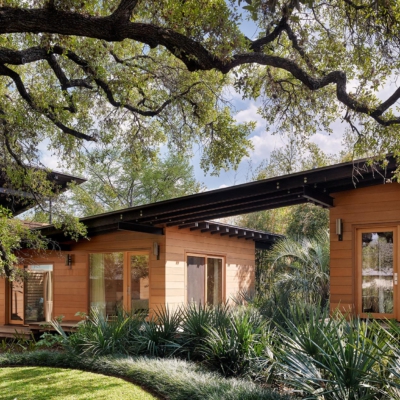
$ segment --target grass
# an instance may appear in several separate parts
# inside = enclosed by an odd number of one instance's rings
[[[43,367],[15,367],[13,368],[0,368],[0,397],[2,400],[27,399],[43,400],[54,399],[77,400],[84,399],[118,399],[129,398],[137,400],[153,400],[157,398],[134,385],[119,378],[111,377],[93,373],[67,369]]]
[[[235,379],[226,379],[215,373],[206,371],[199,365],[182,360],[172,359],[158,359],[142,357],[132,357],[122,356],[118,357],[106,356],[95,358],[77,356],[66,353],[46,351],[32,351],[34,352],[12,353],[0,354],[0,368],[7,366],[31,366],[66,367],[106,374],[120,377],[140,385],[157,394],[170,400],[252,400],[281,400],[290,398],[262,387],[249,380]]]

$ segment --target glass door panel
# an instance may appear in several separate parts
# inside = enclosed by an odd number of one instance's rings
[[[222,303],[222,259],[218,258],[207,258],[207,303],[212,305],[216,305]]]
[[[395,296],[394,275],[396,271],[395,267],[394,246],[394,230],[382,230],[380,231],[361,232],[362,247],[361,260],[361,291],[362,293],[361,306],[363,314],[377,314],[394,315]]]
[[[116,315],[117,310],[123,306],[123,282],[124,260],[124,253],[97,253],[89,255],[90,277],[90,307],[98,310],[102,312],[104,316],[112,316]]]
[[[187,256],[187,302],[205,305],[205,257]]]
[[[23,324],[24,320],[24,282],[21,280],[15,281],[10,282],[10,324]]]
[[[149,308],[149,254],[130,254],[128,255],[128,259],[130,287],[130,303],[131,311],[148,310]]]

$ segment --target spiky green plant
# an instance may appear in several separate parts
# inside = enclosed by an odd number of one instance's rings
[[[80,354],[82,353],[92,356],[96,356],[112,354],[130,354],[130,339],[137,334],[143,323],[145,316],[139,313],[130,315],[121,310],[117,311],[116,315],[111,318],[106,318],[100,310],[93,308],[84,321],[78,325],[77,331],[69,335],[66,334],[58,321],[52,321],[53,326],[64,338],[64,346],[74,353]]]
[[[207,328],[208,333],[199,347],[199,351],[207,365],[223,374],[225,376],[247,376],[258,377],[262,374],[266,373],[271,364],[271,353],[269,347],[269,330],[267,325],[255,309],[250,308],[234,311],[229,314],[229,318],[222,325]]]
[[[319,398],[327,400],[337,400],[376,399],[384,397],[387,380],[385,365],[389,346],[378,323],[361,321],[360,319],[347,320],[343,315],[336,314],[335,318],[329,319],[327,314],[318,311],[313,315],[297,314],[297,318],[292,321],[288,321],[287,328],[282,329],[280,333],[282,346],[276,352],[281,370],[281,377],[287,385],[304,392],[311,398]]]
[[[172,311],[167,307],[157,309],[148,321],[144,321],[139,331],[131,337],[130,344],[130,348],[133,354],[143,354],[160,357],[167,357],[175,354],[180,350],[181,345],[178,339],[182,317],[182,312],[180,308]]]

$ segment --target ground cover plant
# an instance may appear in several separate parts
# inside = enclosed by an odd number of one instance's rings
[[[106,399],[108,400],[126,398],[132,398],[136,400],[153,400],[157,398],[141,389],[141,388],[119,378],[105,376],[88,372],[84,372],[76,370],[45,367],[16,367],[12,368],[0,368],[0,396],[3,400],[26,399],[44,400],[53,399],[69,399],[73,400]]]
[[[160,359],[143,357],[113,356],[90,357],[86,356],[79,356],[66,352],[57,352],[44,350],[19,353],[6,353],[0,354],[0,369],[9,366],[38,366],[72,368],[89,371],[120,377],[140,385],[170,400],[185,400],[189,399],[196,400],[289,400],[289,398],[248,380],[234,379],[227,379],[217,374],[204,370],[200,365],[177,359]]]

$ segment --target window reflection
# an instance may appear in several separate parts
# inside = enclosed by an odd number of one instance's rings
[[[393,231],[386,232],[371,232],[362,234],[362,311],[365,313],[393,313]]]

